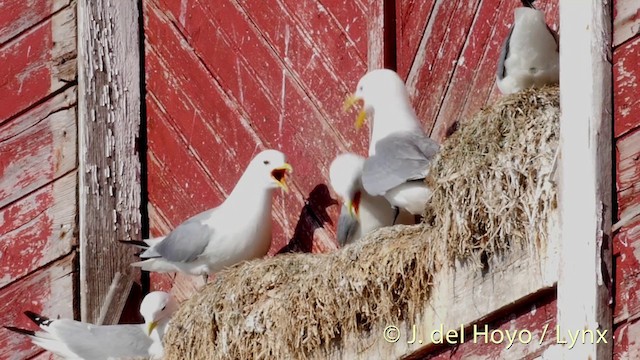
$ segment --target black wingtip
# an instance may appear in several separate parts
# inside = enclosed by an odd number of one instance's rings
[[[521,0],[523,6],[535,9],[535,8],[533,4],[536,1],[534,0]]]
[[[6,329],[20,334],[31,336],[35,336],[35,331],[28,330],[15,327],[11,326],[2,326]]]
[[[117,240],[121,243],[129,245],[142,247],[147,248],[149,247],[149,245],[143,241],[137,240]]]
[[[42,325],[46,326],[50,324],[51,320],[48,318],[30,311],[25,311],[24,314],[32,321],[38,325]]]

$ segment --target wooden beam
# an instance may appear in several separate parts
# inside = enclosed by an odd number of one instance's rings
[[[558,276],[559,250],[558,212],[552,212],[550,216],[546,246],[538,247],[533,244],[523,249],[515,248],[499,256],[490,257],[487,267],[490,271],[484,275],[472,264],[457,263],[455,267],[444,266],[434,276],[430,299],[422,306],[422,313],[414,318],[397,323],[390,323],[385,326],[376,326],[367,334],[346,334],[345,344],[358,344],[337,349],[328,359],[351,359],[355,358],[372,359],[421,359],[433,354],[436,347],[451,345],[455,347],[464,343],[469,343],[476,347],[482,343],[491,342],[490,333],[495,329],[489,325],[489,332],[485,333],[485,325],[527,304],[531,304],[531,300],[552,292]],[[528,345],[517,340],[507,350],[508,340],[498,341],[508,354],[509,358],[525,358],[528,354],[546,347],[553,341],[555,333],[542,327],[526,327],[518,329],[530,331],[533,339]],[[451,330],[452,337],[437,344],[440,334],[447,334]]]
[[[139,274],[130,267],[130,249],[117,243],[117,239],[140,238],[141,227],[140,202],[141,197],[140,174],[140,160],[136,149],[140,123],[140,62],[138,28],[139,15],[137,1],[90,0],[79,0],[77,4],[78,14],[78,63],[79,71],[78,94],[79,129],[79,185],[80,291],[81,319],[92,323],[103,317],[105,324],[117,323],[129,292],[129,281],[113,281],[115,275],[120,272],[125,279],[131,276],[137,278]],[[107,309],[101,314],[101,309],[111,290],[113,296]],[[111,289],[112,283],[119,288]]]
[[[561,211],[561,265],[558,286],[558,312],[559,342],[568,341],[562,347],[563,359],[609,359],[612,355],[612,246],[611,242],[612,202],[612,76],[611,55],[612,47],[611,22],[611,3],[598,0],[560,0],[560,24],[561,144],[559,204]],[[582,341],[582,337],[571,346],[570,333],[586,334],[586,341]],[[606,332],[604,340],[598,338],[597,332]],[[596,335],[593,341],[588,329]]]

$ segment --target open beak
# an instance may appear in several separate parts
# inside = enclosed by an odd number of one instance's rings
[[[348,209],[351,216],[356,219],[359,219],[359,206],[360,202],[361,192],[356,192],[352,201],[349,201],[347,204]]]
[[[353,94],[349,94],[345,100],[343,106],[344,111],[348,111],[351,108],[358,102],[363,100],[364,99],[358,97]],[[357,115],[355,125],[356,129],[360,129],[364,123],[364,122],[366,118],[366,112],[363,106]]]
[[[147,335],[149,335],[150,336],[153,330],[157,327],[158,323],[157,321],[152,321],[154,322],[148,323],[147,328]]]
[[[286,177],[287,173],[292,173],[293,171],[292,167],[290,164],[286,163],[282,166],[274,169],[271,173],[272,178],[276,180],[277,181],[279,186],[286,192],[288,192],[288,187],[286,181]]]

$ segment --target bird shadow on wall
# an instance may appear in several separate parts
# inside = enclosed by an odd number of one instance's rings
[[[328,207],[339,204],[336,200],[332,198],[327,185],[323,184],[319,184],[310,192],[300,213],[293,235],[288,244],[278,251],[278,254],[296,252],[312,252],[314,233],[316,229],[323,228],[326,223],[333,225],[331,218],[327,211]]]

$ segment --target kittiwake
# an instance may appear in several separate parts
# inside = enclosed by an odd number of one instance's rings
[[[424,181],[429,172],[429,165],[439,150],[439,144],[427,136],[423,131],[410,102],[405,84],[395,71],[384,69],[377,69],[369,72],[360,79],[355,92],[345,100],[345,111],[359,101],[363,101],[363,107],[356,119],[356,128],[360,128],[367,117],[372,118],[372,127],[369,146],[369,156],[364,163],[362,181],[364,189],[373,196],[383,195],[394,208],[397,217],[400,208],[414,215],[421,215],[425,205],[431,195],[431,191]]]
[[[174,298],[168,293],[158,291],[147,294],[140,305],[140,312],[145,320],[145,324],[95,325],[68,319],[51,319],[26,310],[25,315],[41,328],[38,332],[9,326],[4,326],[9,330],[28,336],[32,342],[42,348],[66,359],[102,360],[138,357],[149,357],[156,358],[162,356],[162,338],[168,323],[178,306]]]
[[[361,177],[365,158],[352,153],[339,154],[331,163],[329,173],[330,183],[335,193],[339,196],[343,203],[338,221],[337,232],[337,239],[340,246],[355,242],[368,233],[382,227],[393,225],[394,217],[394,212],[388,201],[383,196],[372,196],[363,189]],[[398,218],[396,223],[407,224],[415,224],[415,217],[403,210]]]
[[[145,260],[131,264],[147,271],[160,272],[181,272],[193,275],[209,275],[234,264],[266,255],[271,245],[272,237],[272,218],[271,213],[273,191],[278,188],[288,191],[286,181],[287,173],[292,172],[292,168],[285,160],[285,155],[278,150],[265,150],[256,155],[249,164],[233,190],[225,201],[217,207],[205,211],[190,218],[178,226],[166,236],[142,241],[123,241],[146,249],[139,257]]]
[[[514,23],[511,28],[508,36],[503,43],[496,71],[496,83],[500,91],[504,94],[509,94],[533,87],[537,88],[549,84],[559,84],[559,41],[557,33],[548,27],[545,21],[545,16],[543,12],[532,7],[534,0],[522,0],[524,7],[516,8],[514,14]]]

